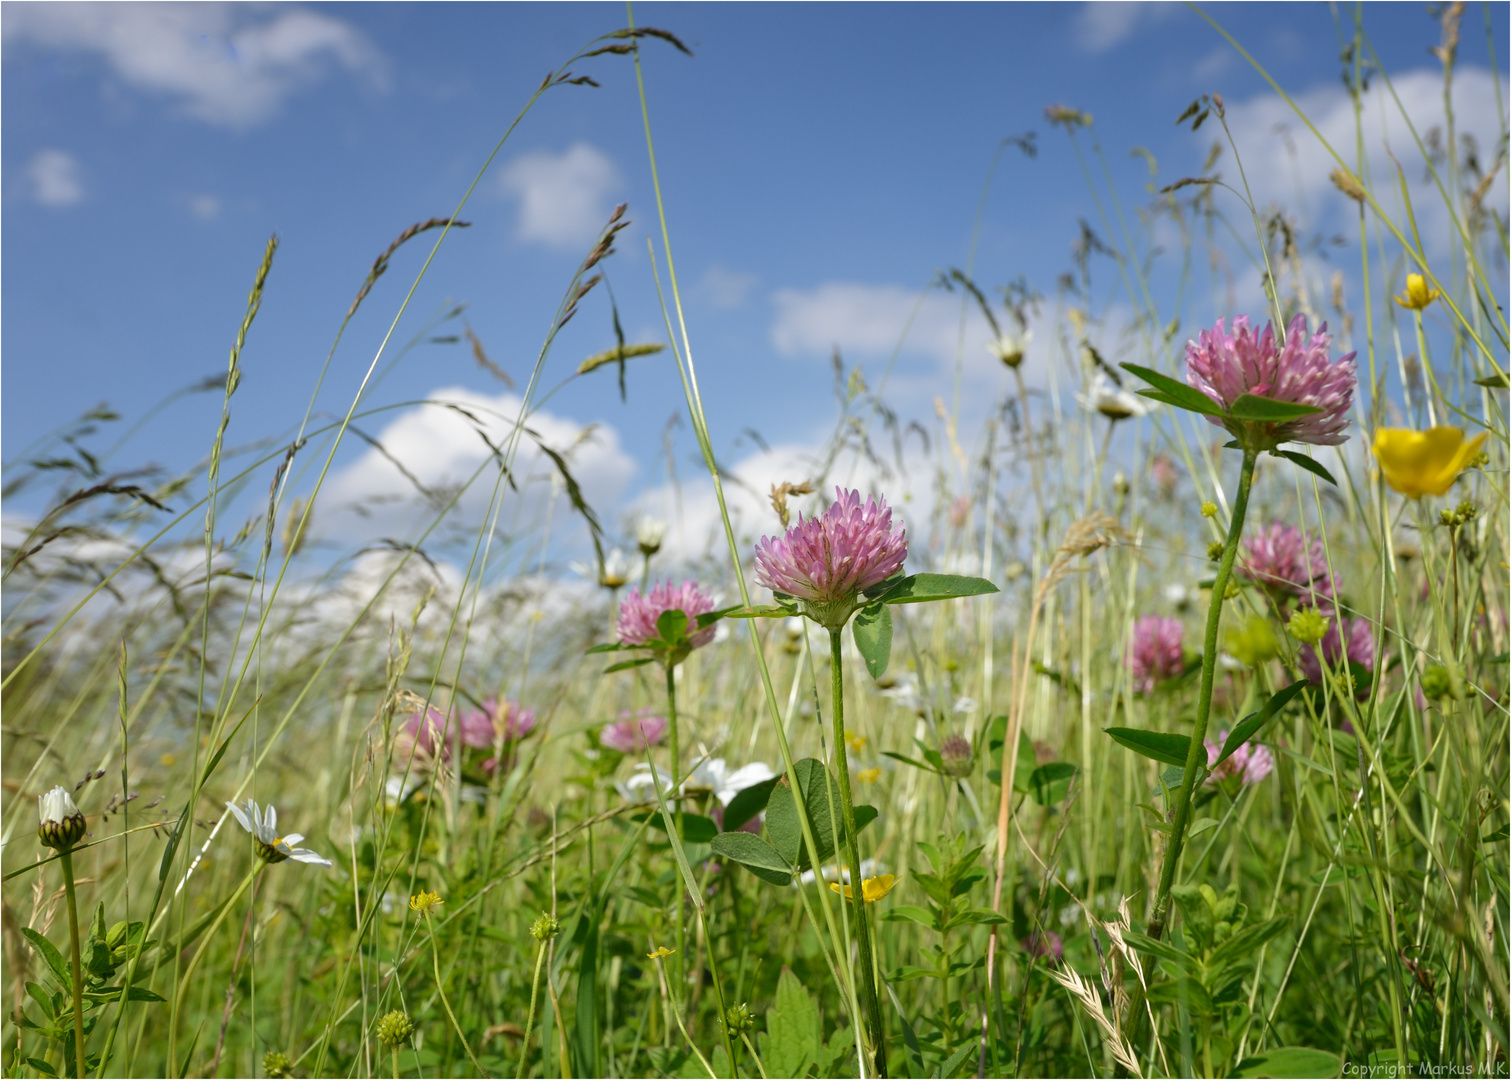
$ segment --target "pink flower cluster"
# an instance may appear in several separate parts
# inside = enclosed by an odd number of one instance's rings
[[[830,605],[853,600],[858,592],[879,584],[902,569],[908,550],[905,529],[892,530],[891,511],[883,498],[871,496],[862,504],[858,491],[836,488],[837,500],[819,518],[800,518],[781,538],[763,537],[755,549],[755,578],[767,588],[814,604]]]
[[[643,595],[638,588],[632,588],[622,601],[616,625],[616,635],[623,645],[640,646],[659,637],[657,621],[665,611],[681,609],[688,617],[688,639],[692,648],[702,647],[712,640],[716,631],[714,625],[697,630],[696,618],[715,609],[715,600],[694,581],[686,580],[678,586],[667,580],[655,586],[648,595]]]
[[[1063,942],[1060,936],[1052,931],[1034,931],[1020,941],[1020,945],[1031,957],[1042,958],[1052,957],[1056,961],[1063,960]]]
[[[412,714],[404,723],[394,738],[394,760],[400,764],[407,764],[411,757],[426,759],[434,758],[439,750],[443,759],[450,760],[450,747],[442,745],[443,736],[447,734],[447,719],[444,713],[432,706],[423,711]]]
[[[1214,765],[1229,734],[1227,730],[1221,730],[1216,740],[1205,740],[1210,773],[1207,783],[1217,783],[1231,777],[1238,777],[1243,785],[1257,784],[1274,770],[1274,760],[1271,751],[1263,745],[1252,741],[1246,743],[1219,765]]]
[[[1341,655],[1349,663],[1356,663],[1372,672],[1374,668],[1374,645],[1370,624],[1367,619],[1334,617],[1320,643],[1322,659],[1319,659],[1316,649],[1310,645],[1304,645],[1298,650],[1297,660],[1303,674],[1312,684],[1321,684],[1323,680],[1323,660],[1330,669],[1338,665]],[[1340,621],[1343,628],[1340,634]],[[1343,637],[1346,633],[1346,646]]]
[[[645,745],[653,746],[660,743],[668,729],[668,721],[663,717],[653,714],[647,708],[636,712],[622,711],[617,720],[606,725],[600,732],[599,741],[602,746],[626,754],[641,751]]]
[[[538,722],[533,711],[506,699],[501,703],[496,699],[488,699],[481,708],[461,713],[457,721],[459,738],[463,745],[471,748],[488,749],[493,747],[498,740],[507,743],[519,741],[532,732]]]
[[[1132,675],[1134,691],[1146,694],[1152,692],[1159,682],[1180,674],[1185,667],[1182,647],[1183,625],[1179,619],[1147,614],[1136,621],[1126,659],[1127,665]]]
[[[1256,582],[1281,603],[1292,596],[1301,597],[1307,606],[1328,610],[1335,605],[1336,581],[1329,573],[1321,539],[1313,538],[1309,545],[1298,528],[1277,521],[1244,540],[1242,556],[1236,569],[1240,575]]]
[[[1291,421],[1258,425],[1237,421],[1230,429],[1241,439],[1249,437],[1254,428],[1261,428],[1264,447],[1290,441],[1332,446],[1345,442],[1356,378],[1355,354],[1351,352],[1332,362],[1329,357],[1331,339],[1323,322],[1309,339],[1305,317],[1299,314],[1290,322],[1283,347],[1277,344],[1272,323],[1257,335],[1251,330],[1247,316],[1235,317],[1231,334],[1220,318],[1211,331],[1201,331],[1198,341],[1186,343],[1187,383],[1227,410],[1245,393],[1291,403],[1315,406],[1323,410]],[[1221,418],[1208,416],[1210,422],[1223,426]]]

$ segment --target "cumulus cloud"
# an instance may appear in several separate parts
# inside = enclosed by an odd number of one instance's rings
[[[759,281],[754,275],[731,270],[715,264],[707,269],[700,281],[700,289],[711,305],[719,309],[733,309],[743,307]]]
[[[386,61],[361,31],[331,16],[297,7],[220,4],[96,3],[20,3],[6,7],[3,29],[5,44],[23,43],[38,48],[98,53],[115,76],[130,86],[169,98],[187,115],[219,127],[246,128],[270,119],[291,94],[322,79],[335,67],[381,88],[387,83]]]
[[[489,448],[506,446],[520,410],[520,398],[512,393],[492,396],[453,386],[431,393],[428,404],[404,411],[380,431],[369,433],[376,442],[332,478],[322,491],[314,518],[320,534],[349,546],[355,539],[385,537],[407,542],[416,539],[439,510],[494,452]],[[545,445],[564,456],[587,501],[605,518],[635,474],[636,465],[623,448],[617,431],[608,425],[588,425],[542,410],[530,416],[527,425]],[[531,529],[546,519],[555,468],[533,438],[521,438],[513,470],[515,490],[505,490],[498,528],[507,533]],[[447,521],[457,529],[476,529],[482,523],[498,474],[492,465],[462,495]],[[574,519],[552,527],[565,543],[577,539],[580,531]],[[554,511],[558,521],[568,519],[571,511],[562,498]]]
[[[1443,124],[1442,79],[1439,71],[1423,67],[1392,78],[1400,104],[1398,108],[1383,80],[1376,77],[1364,102],[1360,121],[1375,197],[1405,232],[1409,232],[1392,159],[1399,160],[1411,191],[1412,202],[1429,254],[1443,252],[1451,236],[1451,223],[1405,118],[1423,139]],[[1278,204],[1309,214],[1309,226],[1327,228],[1354,218],[1354,212],[1328,178],[1337,163],[1277,94],[1265,93],[1247,100],[1227,103],[1227,119],[1244,162],[1247,177],[1259,205]],[[1491,160],[1499,131],[1494,76],[1486,69],[1466,65],[1456,70],[1453,97],[1457,133],[1477,140],[1482,162]],[[1326,84],[1293,97],[1323,138],[1355,169],[1355,121],[1351,102],[1344,88]],[[1501,96],[1508,92],[1503,78]]]
[[[558,249],[574,249],[593,241],[610,214],[610,195],[621,187],[622,181],[611,159],[590,144],[579,142],[558,154],[540,150],[519,156],[501,172],[500,190],[518,201],[519,214],[518,227],[520,238]]]
[[[221,209],[221,202],[216,196],[208,194],[201,194],[191,198],[189,202],[189,208],[191,215],[202,221],[208,222],[213,221],[219,216]]]
[[[902,340],[905,352],[925,355],[942,364],[953,364],[959,342],[961,309],[961,295],[935,291],[926,292],[897,285],[876,285],[848,282],[828,282],[809,290],[779,289],[773,296],[776,313],[771,332],[772,343],[783,356],[813,355],[826,358],[837,345],[844,354],[888,357]],[[974,303],[967,310],[965,348],[967,357],[983,354],[990,334]],[[909,318],[917,308],[917,313],[909,327]]]
[[[1162,21],[1174,13],[1178,6],[1173,3],[1127,0],[1127,2],[1090,2],[1082,5],[1075,18],[1074,27],[1076,42],[1084,50],[1095,53],[1104,52],[1118,45],[1137,31],[1141,26]]]
[[[78,163],[72,155],[59,149],[43,149],[34,155],[26,166],[25,172],[31,186],[33,199],[41,205],[53,207],[69,206],[80,202],[84,196],[84,188]]]

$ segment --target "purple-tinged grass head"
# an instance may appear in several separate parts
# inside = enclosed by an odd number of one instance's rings
[[[665,718],[651,713],[647,710],[641,710],[637,713],[623,712],[617,720],[606,725],[600,732],[599,741],[602,746],[625,754],[637,752],[661,742],[668,728],[668,722]]]
[[[1299,529],[1281,522],[1275,522],[1243,540],[1243,552],[1236,568],[1240,575],[1257,583],[1281,605],[1293,597],[1301,598],[1310,606],[1329,611],[1334,605],[1336,583],[1329,571],[1321,539],[1315,538],[1308,544]]]
[[[1183,626],[1180,620],[1156,615],[1140,617],[1135,623],[1126,661],[1132,676],[1134,691],[1146,694],[1152,692],[1158,683],[1178,675],[1185,669],[1182,646]]]
[[[837,500],[821,516],[799,520],[780,538],[762,537],[755,552],[756,580],[774,592],[798,598],[811,618],[830,629],[842,627],[859,604],[858,594],[883,582],[901,570],[908,551],[905,529],[893,529],[891,511],[882,497],[872,496],[862,503],[858,491],[836,488]]]
[[[1351,352],[1334,361],[1329,358],[1331,340],[1324,323],[1308,338],[1305,316],[1298,315],[1290,322],[1284,346],[1276,342],[1273,323],[1256,335],[1251,328],[1247,316],[1235,317],[1231,333],[1226,330],[1222,319],[1186,347],[1186,382],[1229,411],[1240,396],[1247,394],[1318,408],[1322,411],[1284,422],[1232,421],[1208,415],[1209,422],[1228,428],[1240,442],[1265,450],[1290,441],[1321,445],[1343,444],[1356,382],[1355,354]]]

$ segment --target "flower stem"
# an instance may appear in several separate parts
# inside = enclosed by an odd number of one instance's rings
[[[83,1006],[82,995],[83,981],[75,883],[70,849],[62,849],[59,854],[65,884],[70,938],[70,951],[76,1076],[83,1079],[87,1074],[82,1012]]]
[[[856,825],[848,771],[843,710],[843,675],[840,628],[830,628],[833,705],[831,709],[839,790],[849,869],[849,890],[855,917],[859,972],[855,982],[860,992],[861,1006],[866,1015],[869,1040],[872,1046],[876,1075],[882,1078],[888,1077],[882,1016],[876,990],[869,925],[864,908],[865,903]]]
[[[400,1063],[399,1048],[396,1044],[391,1050],[392,1060],[392,1064],[394,1080],[400,1080]]]
[[[1170,904],[1169,896],[1174,880],[1190,815],[1191,802],[1198,774],[1206,759],[1205,737],[1210,713],[1218,650],[1218,640],[1222,608],[1241,536],[1258,453],[1256,449],[1246,447],[1226,541],[1213,585],[1206,626],[1197,712],[1177,801],[1169,844],[1147,933],[1158,941],[1167,927]]]
[[[521,1080],[525,1074],[530,1036],[537,1007],[541,973],[549,939],[544,939],[539,942],[534,970],[530,1003],[524,1034],[521,1044],[521,1057],[516,1073],[516,1080]]]
[[[680,767],[680,746],[676,699],[675,666],[669,662],[665,666],[668,722],[668,740],[672,779],[670,795],[679,793],[682,779]],[[685,886],[679,879],[676,886],[675,929],[675,959],[672,965],[672,972],[679,988],[685,989],[683,982],[685,975]],[[682,802],[678,799],[672,826],[678,838],[683,837],[683,819]]]
[[[486,1076],[486,1072],[473,1054],[466,1036],[454,1015],[444,990],[439,962],[439,951],[430,917],[421,916],[426,925],[432,947],[433,967],[437,992],[447,1016],[469,1059],[479,1075]]]

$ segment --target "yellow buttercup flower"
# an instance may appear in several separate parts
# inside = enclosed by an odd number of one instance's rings
[[[858,780],[862,783],[867,784],[874,784],[880,779],[882,770],[878,767],[870,767],[858,771],[856,775]]]
[[[648,959],[659,960],[667,956],[671,955],[676,951],[663,946],[657,948],[653,951],[647,954]]]
[[[1389,428],[1377,429],[1373,449],[1387,483],[1396,491],[1409,497],[1417,498],[1427,494],[1442,495],[1476,456],[1487,435],[1483,432],[1465,442],[1463,430],[1454,427],[1440,426],[1423,431]]]
[[[435,907],[444,903],[438,892],[422,890],[420,893],[410,898],[409,903],[410,908],[422,916],[428,916]]]
[[[893,889],[896,883],[896,876],[888,873],[874,877],[864,879],[862,883],[862,894],[864,903],[873,903],[885,896]],[[853,895],[852,888],[848,885],[841,886],[838,882],[830,884],[831,890],[843,894],[846,899],[851,899]]]
[[[846,732],[846,742],[853,752],[858,753],[862,752],[868,741],[866,736],[850,732]]]
[[[1405,308],[1420,311],[1426,308],[1440,295],[1440,291],[1429,287],[1423,275],[1417,274],[1408,274],[1406,289],[1404,293],[1395,297],[1396,302]]]

